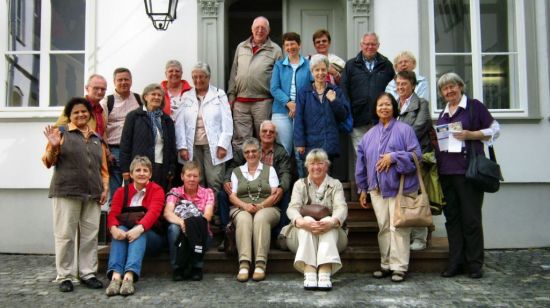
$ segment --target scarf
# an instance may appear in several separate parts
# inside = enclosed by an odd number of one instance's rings
[[[103,109],[99,103],[100,102],[94,103],[92,103],[92,101],[88,99],[92,106],[93,117],[95,118],[96,122],[96,131],[101,138],[105,137],[104,136],[105,125],[103,117]]]
[[[156,140],[157,134],[157,128],[161,135],[163,134],[163,133],[161,121],[161,117],[163,113],[162,109],[158,109],[152,112],[148,111],[147,110],[147,114],[152,124],[152,128],[154,140]]]

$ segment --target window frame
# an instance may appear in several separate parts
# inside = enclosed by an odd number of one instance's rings
[[[63,54],[79,54],[84,55],[84,75],[92,74],[96,65],[96,57],[93,50],[96,45],[95,36],[95,30],[97,6],[96,1],[85,1],[85,19],[84,50],[55,50],[51,49],[51,33],[52,13],[51,0],[41,0],[40,49],[38,50],[8,51],[8,42],[10,31],[9,27],[5,27],[5,30],[0,30],[0,48],[0,55],[4,58],[0,60],[0,119],[15,118],[56,118],[64,108],[61,106],[49,106],[50,96],[50,63],[52,55]],[[21,55],[40,55],[39,92],[39,107],[13,107],[7,106],[7,71],[8,67],[5,56],[10,54]],[[10,22],[8,1],[0,1],[0,12],[5,12],[0,14],[0,25],[6,25]],[[83,80],[86,82],[88,76],[83,76]],[[84,95],[84,86],[82,89],[82,95]]]
[[[515,51],[501,53],[495,52],[482,52],[481,35],[481,13],[480,0],[469,0],[471,39],[471,52],[437,53],[435,49],[435,0],[428,1],[429,57],[429,66],[431,91],[430,95],[434,98],[438,98],[436,67],[436,57],[443,55],[460,55],[471,54],[472,68],[472,89],[470,89],[473,97],[483,100],[483,86],[482,59],[484,55],[493,55],[504,54],[509,55],[516,54],[517,60],[517,83],[513,91],[518,92],[516,96],[518,100],[517,108],[503,109],[489,109],[493,116],[498,119],[519,118],[531,118],[533,111],[530,107],[531,98],[529,94],[529,87],[528,83],[529,75],[527,41],[527,31],[528,25],[525,18],[525,14],[528,9],[523,1],[513,0],[514,14],[513,26],[509,27],[515,37],[516,42]],[[432,116],[437,117],[442,110],[437,107],[437,99],[432,99],[430,103],[431,104]],[[510,100],[515,99],[511,94]]]

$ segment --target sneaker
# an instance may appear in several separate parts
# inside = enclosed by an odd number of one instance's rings
[[[126,296],[134,294],[135,290],[133,283],[133,280],[123,280],[120,289],[120,294],[124,296]]]
[[[318,290],[325,291],[329,291],[332,289],[332,285],[331,280],[330,273],[319,273],[318,276],[318,282],[317,284]]]
[[[118,279],[114,280],[111,280],[111,281],[105,291],[107,296],[114,296],[120,294],[120,290],[122,282],[122,280]]]
[[[307,272],[305,273],[304,274],[304,289],[307,290],[316,290],[318,285],[317,280],[317,273],[315,272]]]
[[[415,239],[411,245],[410,244],[410,249],[414,251],[418,251],[423,250],[426,248],[426,244],[422,242],[419,240]]]
[[[401,282],[405,281],[406,273],[407,272],[401,271],[393,271],[391,279],[394,282]]]
[[[62,292],[72,292],[74,289],[74,287],[71,281],[69,280],[65,280],[61,282],[59,286],[59,291]]]

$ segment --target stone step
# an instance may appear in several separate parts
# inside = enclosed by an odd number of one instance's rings
[[[446,238],[433,238],[431,242],[431,246],[422,251],[411,251],[410,260],[410,266],[409,270],[413,272],[440,272],[445,268],[448,256],[448,244]],[[349,246],[341,255],[343,265],[342,272],[368,273],[379,268],[380,256],[377,245],[365,245],[363,246]],[[215,245],[206,253],[204,262],[205,266],[203,270],[207,273],[228,273],[232,274],[238,272],[238,264],[236,256],[226,256],[225,253],[217,251]],[[296,271],[293,267],[294,254],[288,251],[283,251],[276,249],[271,249],[268,258],[268,273],[287,273]],[[169,263],[169,258],[167,253],[163,253],[155,257],[146,257],[143,262],[142,271],[142,275],[147,276],[170,275],[171,271]],[[99,267],[101,271],[105,272],[107,268],[109,246],[103,246],[99,251]]]

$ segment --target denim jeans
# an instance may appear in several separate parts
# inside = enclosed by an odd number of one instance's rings
[[[225,230],[226,225],[229,223],[230,218],[229,214],[230,206],[229,198],[226,192],[223,189],[217,192],[218,209],[221,225],[222,230]]]
[[[181,230],[180,226],[176,224],[170,223],[168,227],[168,242],[170,261],[172,269],[177,269],[176,260],[176,249],[175,245],[177,241],[180,234]],[[206,252],[211,243],[212,239],[210,233],[207,238],[206,247],[203,247],[203,251]],[[204,263],[203,262],[192,264],[193,267],[202,268]]]
[[[115,192],[118,188],[122,186],[122,172],[120,166],[120,151],[119,147],[115,147],[109,146],[110,153],[115,157],[115,161],[113,164],[109,164],[109,176],[110,174],[109,181],[109,198],[111,201]]]
[[[108,264],[107,276],[110,280],[114,271],[122,275],[123,275],[127,272],[134,272],[134,280],[137,281],[140,275],[144,254],[152,255],[157,253],[162,245],[162,236],[151,230],[149,230],[136,239],[131,243],[126,240],[112,240]],[[120,229],[126,231],[129,229],[123,226],[119,226]]]

